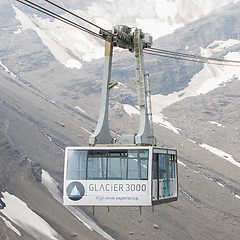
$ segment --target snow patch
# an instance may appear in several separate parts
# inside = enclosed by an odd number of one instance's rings
[[[179,131],[180,129],[174,127],[172,124],[161,117],[161,115],[153,115],[153,122],[154,122],[170,130],[179,135],[180,135]]]
[[[186,138],[188,139],[186,140],[188,140],[193,143],[196,144],[197,144],[194,140]]]
[[[18,79],[18,76],[16,75],[8,69],[8,67],[4,65],[1,61],[0,59],[0,68],[1,68],[12,77],[16,79]]]
[[[208,121],[210,124],[215,125],[219,127],[225,128],[226,127],[221,124],[214,121]]]
[[[231,163],[240,168],[240,163],[233,159],[233,157],[229,154],[225,153],[225,152],[214,147],[208,145],[204,143],[202,144],[198,144],[202,147],[206,149],[216,155],[226,160]]]
[[[194,200],[192,196],[187,192],[184,190],[180,188],[179,187],[180,192],[189,198],[190,201],[194,202]]]
[[[133,114],[140,115],[139,109],[137,109],[137,108],[132,106],[128,104],[123,104],[123,107],[125,111],[128,115],[132,117]]]
[[[222,187],[225,188],[225,186],[219,182],[216,181],[217,184]]]
[[[85,114],[87,114],[87,112],[80,107],[78,106],[77,106],[74,108]]]
[[[82,65],[80,62],[75,59],[68,59],[65,64],[66,67],[69,68],[74,68],[81,69]]]
[[[0,214],[1,219],[2,218],[6,225],[8,227],[12,230],[18,235],[21,236],[21,234],[18,229],[13,226],[12,223],[2,216]]]
[[[186,164],[178,160],[178,162],[177,160],[178,164],[183,165],[181,166],[187,167]]]
[[[82,129],[91,135],[92,135],[92,132],[88,131],[86,128],[82,127],[81,126]]]
[[[62,202],[60,195],[60,193],[58,189],[59,183],[53,178],[52,178],[48,172],[44,170],[42,170],[42,183],[48,190],[57,201]]]
[[[8,193],[9,192],[5,192],[1,194],[4,196],[4,202],[6,203],[6,207],[0,211],[13,222],[27,232],[37,240],[46,239],[52,240],[56,240],[60,238],[59,237],[57,233],[49,224],[30,209],[28,208],[27,204],[15,196]]]
[[[160,112],[158,115],[153,115],[153,122],[159,124],[159,125],[171,130],[177,134],[179,135],[180,133],[179,134],[179,129],[176,128],[170,123],[164,119],[163,120],[163,116]],[[125,111],[131,118],[133,114],[141,115],[140,114],[140,113],[138,109],[137,108],[127,104],[124,104],[123,107]]]
[[[90,35],[85,36],[86,34],[77,29],[76,30],[72,27],[64,23],[57,20],[50,21],[50,19],[45,19],[41,18],[36,15],[32,17],[24,13],[20,10],[12,5],[13,9],[15,10],[16,18],[20,21],[21,25],[18,31],[14,32],[17,34],[27,29],[31,29],[35,31],[38,35],[42,42],[46,45],[57,60],[64,65],[69,68],[75,68],[80,69],[82,66],[81,59],[89,61],[93,59],[97,59],[103,57],[104,49],[102,45],[94,38]],[[79,44],[79,39],[81,40]]]
[[[220,52],[227,48],[233,47],[235,45],[240,44],[240,41],[236,39],[228,39],[230,40],[222,41],[216,40],[212,43],[209,45],[208,45],[207,49],[201,48],[201,54],[206,57],[211,57],[213,53]]]
[[[240,196],[235,194],[235,197],[239,199],[240,199]]]

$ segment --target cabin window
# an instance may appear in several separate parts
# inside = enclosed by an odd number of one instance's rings
[[[167,167],[167,161],[168,155],[159,155],[161,154],[158,155],[159,159],[159,178],[162,179],[166,179]]]
[[[153,156],[152,170],[153,170],[152,174],[152,178],[155,179],[159,179],[158,163],[158,156],[159,155],[155,154]]]
[[[103,150],[68,150],[68,154],[67,156],[68,160],[67,167],[67,180],[107,180],[105,179],[114,180],[148,180],[148,159],[149,151],[137,149],[138,150],[115,150],[111,151]]]
[[[67,166],[67,177],[66,175],[67,180],[78,180],[76,179],[82,180],[86,179],[86,173],[87,155],[87,151],[71,150],[67,152],[69,153],[68,154],[67,159],[68,157]]]
[[[94,179],[106,179],[106,172],[107,158],[105,157],[89,157],[88,160],[87,175],[87,179],[93,180]]]
[[[171,179],[175,179],[176,177],[176,165],[175,156],[173,155],[169,155],[169,178]]]
[[[147,180],[148,178],[148,155],[148,150],[131,150],[130,152],[129,150],[128,163],[128,172],[127,179],[132,180]]]
[[[123,153],[125,154],[112,154],[108,159],[107,177],[107,179],[117,179],[122,180],[126,179],[127,169],[127,153]]]

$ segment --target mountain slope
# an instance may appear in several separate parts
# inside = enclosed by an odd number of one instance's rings
[[[239,180],[239,174],[235,167],[232,166],[186,139],[164,128],[160,128],[155,132],[159,139],[167,146],[178,146],[178,151],[179,159],[186,165],[179,165],[180,180],[179,202],[156,207],[153,214],[149,208],[143,208],[143,215],[140,217],[138,208],[110,208],[110,213],[104,208],[96,208],[94,217],[97,222],[116,239],[157,239],[161,238],[168,239],[192,239],[203,239],[201,238],[216,239],[226,238],[229,236],[236,240],[239,233],[239,227],[240,221],[238,213],[239,203],[239,199],[233,195],[232,191],[237,188]],[[29,107],[35,108],[40,105],[42,100],[39,96],[37,105],[32,100],[30,105],[21,104],[21,111],[16,111],[8,100],[9,105],[7,106],[2,103],[1,108],[1,112],[10,119],[9,132],[17,144],[22,150],[24,154],[28,153],[31,160],[37,159],[45,169],[47,168],[56,178],[61,181],[61,169],[63,156],[58,154],[62,151],[45,136],[39,130],[43,121],[41,115],[30,111],[31,117],[38,116],[38,122],[30,121],[24,115],[25,109]],[[7,188],[8,191],[16,195],[27,203],[32,210],[36,209],[65,239],[69,239],[70,233],[77,233],[73,219],[69,220],[68,227],[63,221],[66,219],[67,213],[61,214],[62,210],[56,208],[51,204],[55,203],[59,207],[61,206],[49,195],[41,191],[42,187],[37,182],[33,185],[26,179],[22,181],[13,181],[12,186]],[[29,131],[24,133],[27,140],[31,131],[34,131],[38,146],[35,150],[35,154],[31,153],[28,142],[21,142],[16,139],[24,139],[19,137],[25,129],[24,123]],[[61,127],[56,124],[55,131],[58,129],[56,136],[64,135],[64,128],[68,126],[67,121],[68,117],[65,116],[65,127]],[[91,234],[82,228],[78,235],[91,239]],[[1,97],[11,95],[12,83],[8,90],[1,93]],[[44,123],[44,129],[52,129],[47,125],[52,125],[50,118],[49,121]],[[224,188],[217,183],[220,179],[223,181],[219,182],[231,187],[229,188]],[[18,100],[22,96],[27,96],[19,91]],[[34,144],[34,138],[29,136],[29,140]],[[91,208],[84,209],[91,215]],[[51,108],[51,104],[47,102],[47,109]],[[82,226],[78,221],[76,227]],[[74,137],[75,133],[70,132],[71,136]],[[217,166],[213,161],[220,162]],[[14,128],[23,129],[19,131],[13,129]],[[56,154],[58,161],[54,161]],[[229,176],[230,171],[232,178],[225,176]],[[60,213],[59,218],[55,215]],[[30,99],[35,99],[32,95]],[[224,169],[229,169],[226,173]],[[228,205],[224,204],[227,200]],[[65,227],[58,226],[63,224]],[[2,87],[7,85],[6,82]],[[56,112],[52,115],[56,116]]]

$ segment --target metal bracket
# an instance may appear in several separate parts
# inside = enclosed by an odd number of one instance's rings
[[[143,56],[142,33],[140,29],[136,29],[134,35],[134,46],[135,54],[136,76],[136,84],[138,92],[138,103],[140,111],[140,120],[139,131],[136,137],[135,136],[136,141],[135,141],[137,145],[152,145],[153,141],[152,140],[153,137],[151,133],[151,128],[148,111],[146,92],[145,79],[144,69]]]
[[[111,74],[112,61],[113,51],[113,42],[107,42],[106,40],[105,45],[105,57],[104,66],[103,79],[102,88],[101,101],[99,117],[96,129],[89,139],[89,143],[92,147],[96,144],[109,144],[113,143],[113,139],[110,134],[108,120],[109,95],[109,90],[117,84],[113,82],[110,82]]]

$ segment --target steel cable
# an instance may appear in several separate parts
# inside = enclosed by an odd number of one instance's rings
[[[148,48],[143,50],[157,54],[161,54],[173,56],[188,58],[193,59],[198,59],[206,61],[224,62],[227,63],[235,63],[240,64],[240,61],[229,60],[213,58],[209,57],[206,57],[194,55],[182,53],[171,51],[161,49],[153,48]]]
[[[16,0],[16,1],[21,3],[27,6],[45,14],[51,17],[59,20],[65,23],[81,30],[98,38],[105,40],[101,35],[90,30],[74,22],[59,15],[40,6],[30,1],[26,0]],[[24,1],[26,2],[23,2]]]

